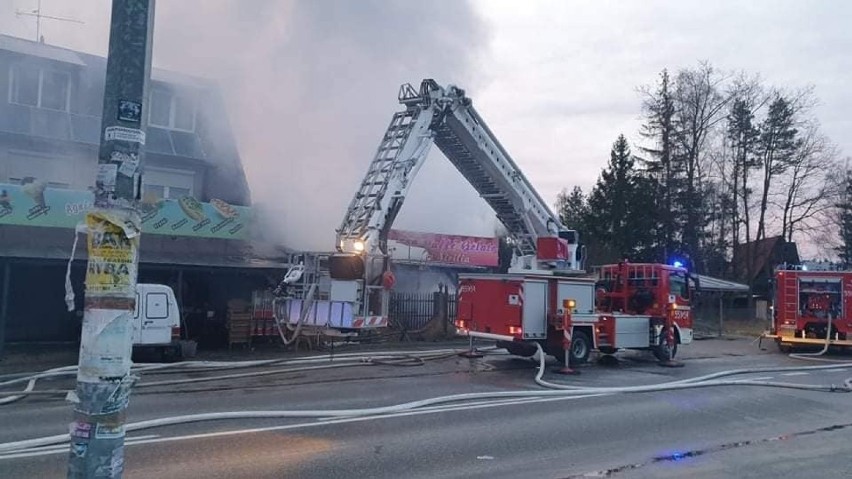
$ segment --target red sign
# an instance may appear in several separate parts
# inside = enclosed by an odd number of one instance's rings
[[[423,249],[423,254],[412,254],[408,259],[435,263],[464,265],[485,267],[498,266],[499,262],[499,243],[498,238],[458,236],[395,230],[390,230],[388,239],[410,247]],[[405,257],[405,251],[399,252],[394,257]]]

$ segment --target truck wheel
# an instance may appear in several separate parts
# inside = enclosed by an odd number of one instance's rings
[[[784,354],[788,354],[794,351],[791,345],[785,345],[780,342],[781,341],[776,341],[776,344],[780,353]]]
[[[583,331],[575,331],[571,339],[571,343],[569,355],[570,365],[579,365],[587,362],[592,348],[592,344],[589,335]]]
[[[652,351],[655,357],[659,361],[666,361],[670,359],[674,359],[677,353],[678,345],[678,339],[676,334],[674,342],[670,357],[668,353],[669,349],[665,342],[665,334],[661,334],[658,345],[652,348]]]

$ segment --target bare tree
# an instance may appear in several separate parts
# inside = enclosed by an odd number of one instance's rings
[[[782,236],[788,241],[792,241],[793,234],[798,230],[807,227],[812,220],[831,208],[838,193],[838,182],[831,176],[837,174],[839,167],[838,159],[839,151],[820,131],[816,121],[810,121],[802,126],[797,148],[789,161],[787,173],[779,178],[779,186],[776,193],[777,201],[773,204],[781,211]]]
[[[682,193],[685,208],[682,234],[683,248],[695,261],[700,255],[700,232],[704,229],[707,213],[705,207],[702,169],[707,139],[713,128],[725,118],[724,109],[731,97],[722,91],[721,85],[728,79],[706,62],[701,62],[697,68],[680,70],[675,80],[673,95],[675,106],[675,139],[681,159],[685,180]]]

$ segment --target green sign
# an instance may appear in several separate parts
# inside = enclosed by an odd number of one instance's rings
[[[174,200],[143,201],[140,206],[143,224],[143,233],[229,239],[245,239],[251,220],[251,209],[247,207],[233,206],[216,199],[204,204],[189,196]],[[22,185],[0,184],[0,225],[14,225],[73,228],[84,220],[85,214],[93,205],[94,197],[92,192],[50,188],[38,180]]]

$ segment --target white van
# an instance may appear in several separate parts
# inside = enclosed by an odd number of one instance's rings
[[[158,350],[164,356],[173,355],[180,357],[181,350],[180,341],[180,311],[173,291],[169,286],[158,284],[137,284],[136,306],[134,313],[133,345],[135,350],[146,349]]]

